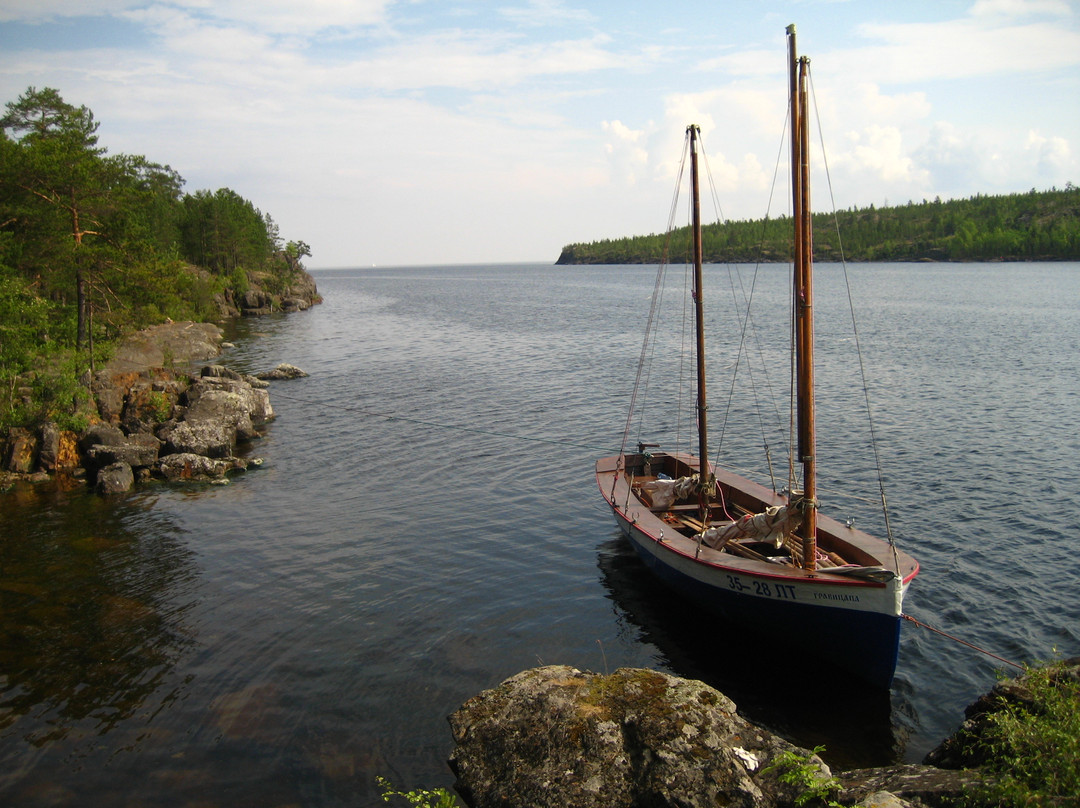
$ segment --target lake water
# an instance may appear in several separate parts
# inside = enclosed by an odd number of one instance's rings
[[[652,581],[623,541],[593,482],[593,462],[619,446],[655,268],[523,266],[340,270],[315,274],[325,302],[308,312],[239,322],[222,362],[248,372],[289,361],[311,377],[271,386],[277,418],[251,450],[265,465],[222,486],[148,486],[121,498],[22,486],[0,497],[0,804],[22,805],[379,805],[376,774],[402,788],[450,786],[448,714],[477,693],[528,667],[559,663],[597,671],[642,665],[705,680],[727,692],[746,714],[805,746],[826,744],[828,760],[841,767],[919,760],[961,721],[963,707],[991,686],[1002,663],[907,623],[892,693],[872,692],[786,653],[780,639],[760,639],[712,621]],[[910,615],[1017,663],[1080,654],[1080,474],[1080,264],[855,265],[848,267],[896,540],[923,563],[905,604]],[[872,457],[847,445],[863,401],[857,365],[840,356],[853,340],[829,323],[849,316],[828,300],[845,289],[838,266],[817,267],[822,498],[851,483],[864,498],[875,497]],[[741,424],[743,396],[733,408],[723,445],[742,464],[741,444],[760,446],[761,433]],[[762,268],[754,295],[784,302],[786,267]],[[854,500],[837,510],[873,533],[884,528],[870,507]],[[733,336],[721,327],[710,362],[719,374],[732,364]],[[726,384],[716,384],[711,426],[719,432]],[[811,682],[821,697],[795,705],[795,682]],[[725,268],[707,269],[716,296],[729,284]],[[786,326],[761,315],[759,330],[786,335]]]

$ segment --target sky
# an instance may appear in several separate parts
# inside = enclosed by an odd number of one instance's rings
[[[752,219],[787,212],[773,183],[784,138],[787,84],[785,26],[797,24],[799,52],[809,56],[816,111],[815,211],[1080,185],[1080,0],[667,0],[159,0],[0,0],[0,102],[13,102],[29,87],[57,89],[66,102],[90,108],[99,124],[99,146],[171,166],[185,179],[187,192],[228,187],[274,218],[284,239],[310,244],[309,268],[554,261],[565,244],[660,232],[666,227],[686,125],[699,124],[720,214],[729,219]]]

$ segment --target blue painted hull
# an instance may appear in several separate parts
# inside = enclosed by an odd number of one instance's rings
[[[754,598],[703,581],[681,572],[641,546],[641,541],[620,519],[620,524],[642,560],[650,570],[675,591],[693,600],[722,619],[743,627],[754,628],[804,654],[850,673],[873,686],[887,689],[891,684],[898,658],[901,619],[898,615]]]
[[[697,538],[701,523],[687,520],[685,507],[696,514],[698,506],[670,503],[653,508],[640,499],[631,479],[654,476],[661,467],[671,480],[697,472],[698,462],[693,456],[663,453],[651,457],[651,468],[646,469],[644,455],[610,457],[597,461],[597,483],[618,523],[647,567],[668,585],[734,625],[753,630],[778,647],[792,649],[792,668],[806,670],[809,660],[820,660],[878,687],[889,688],[897,662],[903,599],[907,586],[919,571],[916,559],[867,534],[819,513],[818,543],[831,551],[840,565],[808,571],[790,563],[777,563],[757,553],[734,553],[703,546]],[[751,514],[787,502],[783,497],[731,472],[713,469],[717,482],[716,501],[732,502]]]

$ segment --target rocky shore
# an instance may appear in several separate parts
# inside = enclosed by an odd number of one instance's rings
[[[1032,704],[1024,677],[1003,682],[968,708],[963,725],[922,763],[833,773],[813,750],[803,749],[743,719],[728,696],[702,683],[644,669],[621,669],[607,676],[563,666],[551,666],[524,671],[469,700],[449,718],[455,744],[449,763],[457,778],[455,788],[471,808],[521,808],[544,805],[584,808],[692,808],[721,805],[736,808],[789,808],[806,805],[858,805],[867,808],[895,808],[953,805],[969,788],[992,782],[982,767],[987,761],[972,753],[996,712]],[[1066,661],[1058,676],[1080,683],[1080,658]]]
[[[231,473],[261,462],[237,457],[237,450],[260,436],[260,429],[274,417],[267,390],[269,380],[307,375],[288,364],[253,376],[243,376],[217,364],[198,364],[221,355],[223,331],[213,323],[169,322],[127,336],[107,364],[83,381],[91,390],[95,409],[88,428],[77,434],[47,422],[35,429],[12,429],[0,434],[0,491],[19,480],[42,481],[56,476],[88,483],[104,494],[126,491],[139,481],[152,478],[222,482]],[[248,272],[249,288],[241,294],[225,293],[215,300],[222,319],[304,311],[321,301],[314,278],[307,271],[299,271],[279,295],[266,290],[266,274]]]
[[[286,364],[255,377],[242,375],[220,365],[199,363],[219,356],[222,350],[222,330],[211,323],[167,323],[133,334],[124,341],[113,358],[88,381],[98,411],[93,423],[80,434],[61,430],[49,422],[35,430],[13,429],[0,438],[0,486],[18,479],[38,481],[56,474],[87,482],[104,495],[130,490],[137,482],[152,479],[222,482],[230,474],[261,462],[236,456],[239,448],[258,438],[262,427],[275,417],[268,394],[269,379],[295,378],[307,374]]]

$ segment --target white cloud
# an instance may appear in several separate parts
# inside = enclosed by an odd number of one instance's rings
[[[317,252],[312,265],[552,257],[565,242],[654,231],[666,212],[687,123],[700,124],[712,175],[726,213],[733,218],[762,216],[785,131],[787,79],[782,24],[741,21],[741,31],[705,31],[674,7],[673,31],[647,28],[659,15],[563,0],[445,4],[415,0],[223,2],[208,0],[0,0],[0,19],[43,21],[33,29],[35,51],[19,41],[0,51],[0,79],[10,100],[29,84],[58,87],[67,101],[93,108],[107,148],[169,163],[188,179],[188,190],[229,186],[275,216],[287,238],[304,238]],[[1076,154],[1077,110],[1061,100],[1076,97],[1080,34],[1067,6],[1051,1],[981,0],[943,23],[892,23],[884,6],[865,13],[862,4],[819,4],[799,37],[814,58],[816,97],[841,205],[1044,187],[1080,178]],[[125,21],[107,49],[70,22],[50,28],[45,18],[94,14],[94,36],[116,18]],[[694,63],[703,52],[721,55]]]
[[[334,69],[333,73],[346,74],[352,86],[394,91],[412,89],[447,88],[471,90],[513,86],[531,78],[547,76],[579,75],[593,71],[625,67],[627,59],[606,49],[604,37],[539,44],[521,42],[507,35],[454,30],[435,32],[388,44],[370,56],[358,58]]]
[[[1017,17],[1035,15],[1045,15],[1068,16],[1073,13],[1066,0],[977,0],[969,10],[969,14],[974,17]]]
[[[842,162],[854,163],[851,167],[854,172],[868,173],[888,183],[903,186],[917,186],[924,180],[905,148],[900,130],[895,127],[885,127],[874,124],[861,131],[850,133],[849,138],[852,144]]]
[[[72,17],[116,14],[130,8],[138,7],[145,4],[145,0],[82,0],[76,4],[69,0],[4,0],[0,5],[0,22],[13,22],[40,23],[51,20]]]
[[[925,143],[914,152],[914,158],[930,175],[929,186],[934,192],[949,196],[966,195],[976,192],[1008,192],[1056,184],[1061,186],[1077,173],[1080,166],[1067,140],[1059,136],[1046,137],[1034,130],[1016,136],[980,130],[965,130],[952,123],[940,122],[933,126]]]
[[[605,145],[605,150],[611,161],[614,172],[620,181],[628,185],[634,185],[647,170],[649,163],[649,155],[646,145],[646,132],[642,130],[633,130],[617,120],[609,122],[605,120],[602,125],[603,131],[612,137]]]
[[[4,0],[0,5],[0,21],[38,23],[50,20],[77,17],[121,16],[127,12],[179,12],[275,34],[307,34],[331,28],[352,28],[382,24],[386,18],[386,11],[394,0],[267,0],[172,0],[166,3],[152,3],[145,0]]]
[[[872,23],[859,26],[862,37],[878,43],[871,47],[848,50],[828,57],[829,72],[860,77],[883,84],[909,83],[1055,70],[1080,65],[1080,32],[1048,22],[997,26],[980,19],[962,19],[938,23],[889,24]]]
[[[217,0],[206,2],[181,2],[184,7],[202,12],[218,20],[239,23],[264,31],[282,34],[308,33],[331,28],[351,28],[381,24],[385,21],[387,8],[392,0],[281,0]]]
[[[1077,162],[1066,139],[1058,136],[1045,137],[1033,129],[1028,135],[1024,150],[1031,156],[1040,177],[1047,177],[1054,178],[1077,169]]]
[[[520,25],[535,26],[543,26],[568,23],[583,24],[593,23],[597,20],[595,15],[587,10],[567,7],[565,3],[560,0],[529,0],[524,7],[503,7],[498,10],[499,15]]]
[[[931,114],[932,108],[924,92],[919,91],[908,93],[886,95],[882,93],[878,85],[864,82],[857,85],[857,99],[853,107],[862,118],[877,121],[909,121],[927,118]]]

